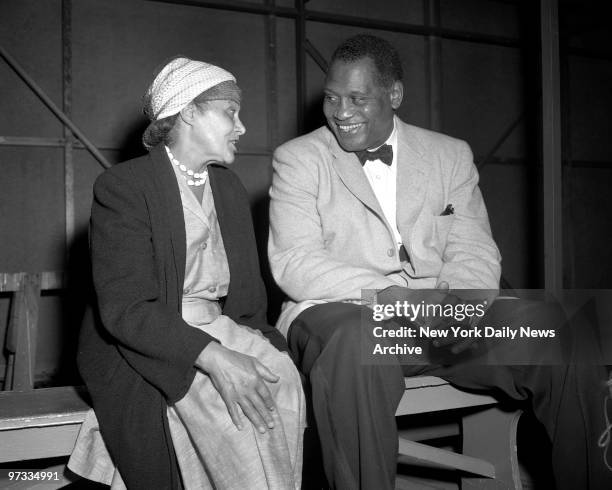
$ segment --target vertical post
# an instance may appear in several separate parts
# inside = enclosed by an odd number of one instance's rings
[[[561,147],[563,166],[562,174],[565,185],[563,189],[565,200],[563,220],[564,240],[563,256],[565,265],[564,280],[564,286],[571,289],[575,287],[576,269],[576,253],[574,229],[574,218],[573,205],[576,201],[576,187],[574,183],[574,171],[571,140],[571,96],[570,57],[567,37],[560,37],[560,84],[561,102],[561,138],[562,142]]]
[[[540,7],[542,102],[542,150],[544,206],[544,276],[546,290],[554,295],[560,293],[563,286],[562,237],[562,167],[561,142],[559,33],[557,0],[541,0]]]
[[[74,176],[73,147],[74,142],[72,132],[65,124],[63,127],[64,145],[64,173],[65,195],[65,230],[66,252],[66,261],[68,261],[68,256],[74,240],[75,232]],[[71,117],[72,91],[72,38],[71,34],[72,20],[72,0],[62,0],[62,64],[63,86],[63,111],[69,119]]]
[[[441,39],[435,35],[428,35],[425,40],[427,84],[428,104],[429,128],[435,131],[441,131],[441,100],[442,96],[441,55]],[[428,27],[440,27],[440,15],[439,0],[426,0],[425,5],[425,22]]]
[[[9,390],[23,391],[33,389],[35,378],[36,344],[37,337],[39,302],[41,286],[41,274],[21,273],[19,288],[15,291],[13,296],[7,334],[7,349],[10,353],[4,389]]]
[[[277,71],[276,38],[277,34],[276,27],[276,17],[274,13],[267,14],[265,22],[266,38],[266,59],[267,63],[266,72],[266,79],[268,91],[267,104],[267,120],[268,130],[267,149],[272,152],[278,144],[278,106],[277,97],[278,93],[277,86]],[[275,7],[275,0],[266,0],[266,6]]]
[[[305,122],[306,86],[306,58],[305,45],[306,39],[305,0],[295,0],[295,7],[298,12],[296,19],[295,30],[296,67],[297,97],[297,130],[300,135],[304,132]]]

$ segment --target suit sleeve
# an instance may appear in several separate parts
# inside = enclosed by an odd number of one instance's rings
[[[437,282],[446,281],[452,289],[483,289],[498,290],[501,271],[499,251],[492,237],[487,211],[478,184],[479,177],[470,148],[465,142],[461,142],[450,183],[450,190],[448,202],[453,204],[455,212],[443,254],[443,265]]]
[[[293,301],[316,300],[337,301],[361,299],[361,289],[384,289],[396,283],[377,272],[348,263],[329,253],[325,247],[321,222],[317,207],[317,200],[319,184],[318,162],[314,159],[327,157],[313,152],[304,152],[299,156],[285,147],[281,147],[275,151],[273,162],[273,179],[270,194],[270,232],[268,250],[271,269],[276,282]]]
[[[124,179],[107,170],[97,181],[94,187],[91,224],[91,246],[93,279],[103,326],[116,341],[119,349],[131,367],[150,383],[162,392],[170,403],[180,399],[190,386],[195,373],[194,362],[199,354],[213,338],[197,329],[191,327],[159,297],[160,291],[155,254],[163,252],[154,250],[148,211],[143,193]]]

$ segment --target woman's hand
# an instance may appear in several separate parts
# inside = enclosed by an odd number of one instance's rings
[[[210,342],[202,351],[196,361],[195,365],[207,374],[224,401],[233,422],[239,430],[243,429],[243,412],[260,433],[266,433],[266,427],[272,429],[274,425],[271,413],[277,409],[265,381],[275,383],[280,379],[255,358],[224,347],[216,342]]]

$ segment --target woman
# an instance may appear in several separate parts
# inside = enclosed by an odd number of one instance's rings
[[[92,269],[100,319],[97,327],[84,327],[79,346],[79,367],[92,398],[94,409],[83,426],[68,467],[78,474],[121,488],[124,484],[129,488],[299,488],[301,477],[301,448],[304,423],[304,404],[299,375],[286,352],[286,343],[278,331],[265,323],[266,295],[261,278],[247,197],[237,177],[224,165],[234,162],[237,141],[246,131],[239,117],[241,93],[232,74],[218,67],[179,56],[168,63],[154,79],[145,97],[145,112],[152,121],[142,139],[150,154],[115,166],[101,175],[95,183],[91,222]]]

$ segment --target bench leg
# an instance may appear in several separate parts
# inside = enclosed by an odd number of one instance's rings
[[[495,466],[495,479],[491,479],[466,476],[462,478],[460,487],[464,490],[521,490],[522,486],[519,472],[516,439],[518,421],[522,412],[518,410],[514,411],[505,411],[496,406],[488,409],[464,416],[462,421],[463,439],[463,454],[487,460]]]

